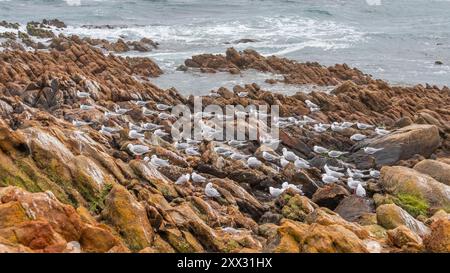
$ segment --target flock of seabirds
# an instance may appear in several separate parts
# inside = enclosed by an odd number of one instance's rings
[[[249,168],[259,168],[262,164],[269,164],[277,170],[285,167],[292,162],[297,170],[311,168],[310,163],[286,148],[282,149],[281,155],[263,150],[262,155],[264,163],[255,156],[241,153],[239,149],[247,146],[247,140],[229,140],[224,142],[225,146],[217,146],[213,149],[220,156],[234,160],[240,160]],[[372,178],[379,178],[380,172],[374,169],[364,170],[357,169],[339,159],[348,152],[331,150],[321,146],[313,146],[314,153],[337,159],[344,167],[338,167],[325,164],[321,178],[324,184],[337,183],[341,179],[346,179],[347,186],[358,196],[366,197],[365,180]],[[387,135],[391,131],[364,123],[347,121],[339,123],[326,124],[320,123],[310,117],[304,115],[300,117],[278,117],[274,119],[276,127],[281,128],[292,126],[308,126],[317,133],[323,133],[329,130],[340,132],[348,128],[356,126],[361,132],[371,129],[378,135]],[[128,121],[128,140],[138,140],[140,144],[128,144],[127,149],[140,161],[142,156],[150,152],[150,147],[145,144],[145,132],[149,131],[161,138],[169,137],[170,134],[163,130],[164,126],[150,122],[138,124]],[[206,197],[217,198],[221,196],[218,190],[203,176],[195,172],[181,175],[176,181],[175,185],[184,185],[191,181],[195,183],[206,183],[204,190]],[[195,114],[201,120],[194,126],[200,126],[202,138],[214,138],[219,132],[208,124],[208,120],[215,118],[232,120],[236,117],[206,112],[199,112]],[[147,108],[148,102],[144,101],[131,101],[142,109],[142,114],[148,117],[152,116],[162,120],[176,118],[167,111],[173,107],[162,103],[156,103],[156,110]],[[175,141],[173,144],[175,148],[189,156],[201,156],[199,149],[200,140],[187,138],[182,141]],[[285,190],[290,189],[302,194],[301,185],[295,185],[285,181],[280,188],[269,187],[270,195],[275,198],[282,194]],[[89,111],[95,109],[96,105],[87,103],[91,96],[89,92],[76,91],[80,102],[80,110]],[[146,164],[150,164],[157,168],[170,166],[169,161],[161,158],[154,154],[150,157],[146,156],[142,159]],[[104,111],[105,121],[127,115],[132,110],[116,106],[115,111]],[[102,124],[99,132],[107,137],[111,137],[125,128],[118,126],[113,128]],[[271,115],[251,108],[249,112],[236,111],[235,116],[254,116],[265,117]],[[270,147],[278,144],[282,141],[266,136],[259,136],[259,143]],[[350,140],[358,142],[368,138],[367,134],[358,133],[351,135]],[[304,100],[311,112],[320,111],[320,107],[311,101]],[[72,122],[75,127],[89,126],[93,123],[81,120],[73,120]],[[384,148],[364,147],[364,152],[371,155],[376,153]],[[212,91],[208,96],[219,97],[219,93]],[[238,97],[247,97],[247,92],[239,92]]]

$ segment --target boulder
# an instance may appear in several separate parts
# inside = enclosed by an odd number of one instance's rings
[[[430,176],[419,172],[413,169],[399,166],[390,167],[386,166],[381,169],[381,177],[380,181],[382,186],[388,193],[399,196],[409,196],[425,202],[431,207],[442,208],[450,208],[450,186],[440,183]]]
[[[117,185],[110,192],[106,198],[105,204],[105,208],[102,212],[102,217],[109,223],[117,229],[130,249],[134,251],[138,251],[146,247],[151,246],[154,236],[153,230],[148,220],[146,211],[144,206],[137,201],[124,187]]]
[[[357,222],[363,218],[366,215],[374,211],[374,203],[371,199],[363,198],[354,195],[347,197],[341,201],[334,211],[347,221],[353,222]]]
[[[415,170],[428,175],[432,177],[436,180],[440,182],[449,186],[450,186],[450,165],[440,161],[426,159],[420,162],[414,166]]]
[[[446,219],[439,219],[431,225],[431,232],[429,236],[425,237],[424,242],[425,247],[427,251],[433,252],[444,253],[450,253],[450,220]]]
[[[416,251],[420,250],[423,246],[422,245],[422,240],[420,236],[410,230],[410,229],[403,225],[401,225],[394,229],[386,231],[389,239],[390,244],[397,247],[406,249],[410,251]]]
[[[362,142],[353,147],[353,150],[359,150],[351,156],[351,157],[360,169],[373,167],[374,164],[377,167],[388,165],[393,165],[401,160],[406,160],[417,154],[428,157],[438,148],[441,143],[438,127],[431,125],[422,125],[414,124],[396,130],[385,136],[379,136]],[[372,155],[367,154],[361,149],[366,146],[384,149]]]
[[[312,201],[320,206],[329,208],[330,209],[334,210],[344,198],[350,195],[350,194],[347,189],[339,185],[335,184],[329,184],[317,190],[312,197]]]
[[[419,221],[415,219],[410,215],[406,211],[394,204],[386,204],[378,207],[376,211],[378,224],[382,226],[387,229],[394,229],[398,227],[403,225],[405,226],[420,236],[424,236],[430,233],[429,229],[426,225]]]

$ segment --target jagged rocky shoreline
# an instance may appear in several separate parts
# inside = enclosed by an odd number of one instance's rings
[[[0,25],[12,31],[0,34],[3,49],[0,58],[0,252],[382,252],[450,252],[450,88],[431,86],[395,87],[344,64],[326,68],[316,63],[303,63],[276,57],[264,57],[252,50],[239,52],[230,47],[224,55],[203,54],[187,59],[181,71],[198,70],[205,73],[226,72],[237,74],[244,70],[251,69],[283,75],[283,80],[267,79],[268,83],[309,84],[334,87],[331,92],[298,93],[288,96],[264,91],[256,83],[230,89],[222,88],[202,98],[204,105],[277,105],[280,109],[280,145],[275,151],[264,141],[248,141],[241,146],[219,141],[206,141],[196,144],[197,155],[180,148],[165,132],[170,132],[174,120],[158,107],[184,104],[193,107],[193,97],[183,97],[174,89],[163,90],[152,84],[152,79],[164,72],[149,58],[116,56],[113,52],[156,50],[157,44],[149,39],[114,42],[54,34],[52,30],[66,27],[62,21],[46,20],[41,23],[28,23],[26,34],[17,30],[20,25],[4,22]],[[168,160],[170,166],[157,166],[134,156],[128,144],[144,144],[148,149],[144,156]],[[296,161],[281,163],[284,147],[309,167],[299,167]],[[324,182],[323,176],[330,166],[344,174],[334,182]],[[206,179],[175,184],[182,175],[195,173]],[[361,182],[366,195],[356,194],[349,182],[350,178]],[[314,146],[348,153],[338,157],[316,150]],[[219,193],[219,197],[206,196],[205,189],[207,182]],[[269,189],[280,189],[286,180],[291,185],[276,197]],[[145,123],[157,125],[160,133],[143,128]],[[251,155],[261,163],[250,167],[246,159]],[[365,146],[380,150],[372,154],[364,152]],[[357,134],[365,136],[359,142],[352,138]]]

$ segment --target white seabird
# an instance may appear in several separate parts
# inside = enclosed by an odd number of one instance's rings
[[[316,145],[313,147],[313,151],[316,153],[320,154],[324,154],[329,152],[329,150],[321,146]]]
[[[295,166],[297,170],[302,169],[309,169],[310,167],[309,162],[301,158],[297,158],[299,159],[295,160],[294,165]]]
[[[202,155],[197,151],[197,148],[193,147],[189,147],[185,149],[185,153],[190,156],[198,156]]]
[[[326,174],[322,174],[322,181],[326,184],[334,183],[338,181],[339,179],[333,176],[329,175],[325,173]]]
[[[158,136],[159,137],[164,137],[169,135],[170,134],[165,132],[161,129],[158,129],[154,131],[154,135]]]
[[[371,155],[376,153],[384,149],[385,148],[378,148],[368,147],[364,147],[363,150],[365,153]]]
[[[324,169],[326,173],[326,174],[334,177],[339,178],[344,176],[344,174],[330,169],[327,164],[324,165]]]
[[[164,160],[159,158],[155,155],[152,155],[151,158],[150,163],[156,167],[166,167],[170,165],[168,160]]]
[[[92,124],[92,122],[89,122],[77,120],[73,120],[72,123],[75,127],[80,127]]]
[[[349,152],[344,152],[333,150],[332,150],[328,152],[328,156],[329,156],[333,158],[337,158],[343,155],[348,153]]]
[[[77,97],[82,99],[86,99],[90,97],[90,93],[89,92],[85,92],[77,91],[77,94],[76,92]]]
[[[270,193],[272,197],[277,197],[281,195],[284,191],[284,189],[277,188],[271,187],[269,187],[269,193]]]
[[[358,134],[354,134],[349,138],[353,141],[361,141],[367,138],[367,136],[362,134],[360,134],[356,133]]]
[[[262,165],[262,162],[260,161],[255,157],[249,157],[247,160],[247,165],[251,168],[257,168]]]
[[[207,181],[207,179],[201,175],[196,173],[197,172],[192,172],[191,177],[192,181],[196,183],[203,183]]]
[[[149,152],[150,148],[148,146],[142,145],[134,145],[130,143],[130,144],[127,145],[127,147],[131,153],[132,152],[138,158],[144,154]]]
[[[262,153],[262,158],[263,156],[264,160],[271,162],[277,161],[279,158],[279,156],[276,156],[268,152],[264,151]]]
[[[370,129],[374,127],[375,126],[364,123],[361,123],[357,122],[357,128],[361,130],[363,130]]]
[[[155,115],[159,113],[158,112],[151,110],[145,107],[142,107],[142,114],[145,116]]]
[[[365,197],[366,195],[366,191],[361,184],[358,184],[357,189],[356,187],[356,192],[355,192],[357,196],[361,197]]]
[[[181,175],[177,180],[175,183],[177,185],[182,185],[186,183],[190,180],[190,174],[183,174],[185,175]]]
[[[85,104],[81,104],[80,107],[81,110],[87,110],[85,111],[91,110],[95,108],[94,106]]]
[[[218,191],[218,190],[214,188],[212,183],[210,182],[206,185],[205,189],[205,193],[207,197],[214,198],[220,197],[221,195]]]
[[[292,151],[288,151],[287,148],[283,148],[282,150],[283,156],[286,160],[293,162],[298,159],[298,156],[294,153]]]
[[[389,134],[391,132],[388,130],[386,130],[382,128],[375,128],[375,131],[377,135],[382,136]]]
[[[131,139],[142,139],[146,136],[144,134],[137,132],[139,131],[134,130],[130,130],[128,134],[128,137]]]
[[[165,104],[159,103],[157,105],[156,103],[156,108],[161,111],[163,111],[173,108],[170,106]]]

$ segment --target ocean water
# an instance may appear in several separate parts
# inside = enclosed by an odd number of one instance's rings
[[[152,57],[164,70],[166,75],[153,81],[162,87],[175,87],[184,93],[202,94],[214,88],[254,82],[264,84],[264,79],[276,77],[250,71],[240,76],[219,73],[215,76],[180,72],[175,69],[187,58],[199,53],[224,53],[227,47],[233,46],[238,49],[252,48],[265,55],[275,55],[302,61],[317,61],[326,66],[344,62],[376,77],[386,80],[393,84],[411,85],[421,83],[428,83],[442,86],[450,84],[450,0],[229,0],[225,1],[207,0],[12,0],[0,0],[0,20],[4,20],[25,23],[32,20],[41,20],[45,18],[59,18],[70,26],[63,32],[114,40],[120,37],[132,40],[147,37],[160,43],[160,49],[147,53],[130,53],[135,55]],[[308,90],[308,88],[276,85],[267,88],[289,91]],[[257,40],[253,43],[233,44],[236,40],[245,38]],[[436,60],[442,61],[444,65],[435,65]],[[96,29],[90,26],[110,26]]]

